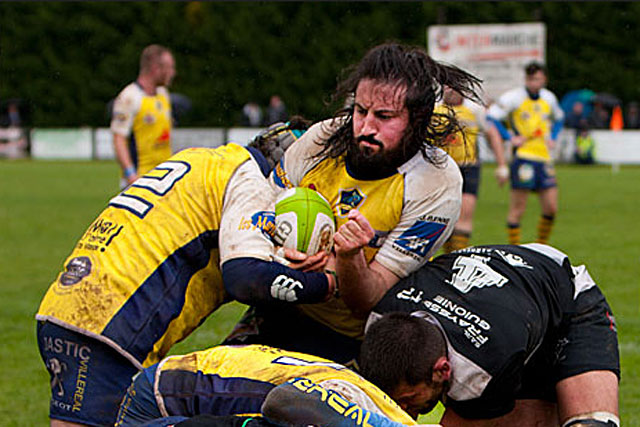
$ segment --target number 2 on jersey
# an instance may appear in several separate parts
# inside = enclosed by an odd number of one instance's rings
[[[171,190],[176,182],[183,178],[190,170],[190,164],[180,161],[166,161],[156,167],[154,170],[163,170],[167,172],[161,177],[145,175],[137,180],[128,188],[110,200],[109,205],[117,208],[124,209],[134,214],[140,218],[144,218],[154,205],[140,196],[129,194],[126,192],[132,187],[144,189],[158,196],[163,196]]]

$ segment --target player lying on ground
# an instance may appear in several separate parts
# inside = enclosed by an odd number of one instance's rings
[[[394,286],[377,305],[370,317],[360,357],[361,374],[384,390],[412,415],[428,412],[439,400],[447,407],[440,424],[444,426],[618,426],[618,383],[620,372],[617,334],[613,314],[603,295],[584,266],[573,267],[565,254],[547,245],[530,244],[519,246],[501,245],[472,247],[440,256]]]
[[[386,426],[413,425],[415,421],[379,389],[348,368],[319,357],[257,345],[247,346],[219,346],[181,356],[171,356],[144,370],[135,377],[121,405],[116,427],[136,426],[156,418],[181,416],[188,417],[205,414],[220,416],[240,414],[263,414],[280,425]]]
[[[258,150],[229,144],[215,149],[194,148],[182,151],[157,167],[109,201],[109,205],[88,228],[64,264],[64,268],[46,294],[36,316],[39,349],[50,375],[52,394],[50,413],[52,424],[77,423],[88,425],[112,425],[131,377],[140,369],[159,361],[175,343],[185,338],[222,304],[234,299],[247,303],[312,303],[324,301],[333,293],[334,278],[323,273],[304,273],[271,261],[275,249],[267,233],[273,229],[274,193],[259,166],[267,163]],[[279,131],[264,135],[287,143],[296,138],[291,128],[275,126]],[[322,253],[318,259],[310,257],[297,265],[300,269],[327,258]]]

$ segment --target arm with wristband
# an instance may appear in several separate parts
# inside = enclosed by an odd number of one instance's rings
[[[262,260],[255,258],[244,257],[231,259],[222,264],[222,274],[225,290],[235,299],[246,304],[256,304],[274,302],[280,302],[306,304],[323,302],[336,292],[336,278],[330,273],[304,272],[293,269],[276,262]]]

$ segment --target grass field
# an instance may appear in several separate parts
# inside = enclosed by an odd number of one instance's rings
[[[0,301],[4,304],[0,319],[0,418],[4,426],[47,425],[49,391],[48,378],[36,347],[34,314],[44,293],[76,241],[117,190],[117,168],[114,162],[86,162],[0,161]],[[640,426],[640,323],[638,278],[640,274],[640,167],[623,167],[617,172],[605,166],[580,167],[558,166],[560,189],[560,207],[551,243],[570,255],[574,264],[584,263],[609,300],[617,319],[622,361],[620,404],[622,424],[626,426]],[[472,243],[505,243],[504,226],[509,190],[498,188],[492,176],[493,166],[485,166],[483,175]],[[181,353],[214,345],[228,332],[243,309],[240,304],[229,304],[217,312],[191,336],[174,348],[173,353]],[[523,224],[523,241],[533,240],[539,207],[533,197]]]

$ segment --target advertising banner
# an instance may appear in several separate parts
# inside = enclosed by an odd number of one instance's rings
[[[544,23],[519,23],[514,24],[452,25],[429,26],[427,30],[428,54],[439,61],[455,65],[475,75],[483,80],[485,102],[494,99],[507,90],[524,84],[524,66],[534,60],[545,64],[546,28]]]

